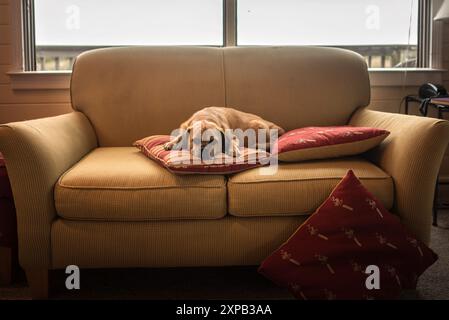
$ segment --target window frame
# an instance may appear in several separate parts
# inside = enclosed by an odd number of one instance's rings
[[[430,68],[431,57],[432,1],[430,0],[417,0],[419,8],[418,15],[418,41],[417,68]],[[36,56],[35,33],[34,0],[22,0],[23,16],[22,22],[23,26],[24,60],[24,71],[36,71]],[[237,31],[237,0],[223,0],[223,42],[222,47],[238,46]]]
[[[401,86],[407,85],[417,85],[428,80],[437,82],[442,76],[443,53],[442,42],[443,23],[434,21],[432,17],[437,11],[442,0],[418,0],[420,5],[418,27],[418,68],[396,68],[370,69],[370,73],[374,78],[373,84],[382,85],[384,78],[388,84],[394,83]],[[51,79],[49,86],[45,82],[53,76],[65,79],[63,84],[56,85],[56,89],[68,88],[71,70],[57,71],[36,71],[36,65],[35,54],[33,0],[12,1],[11,8],[11,15],[21,17],[12,23],[13,33],[17,36],[13,50],[15,57],[13,69],[8,73],[12,79],[13,89],[46,89],[58,82]],[[237,0],[223,0],[223,43],[222,47],[230,47],[237,46]],[[403,73],[409,73],[414,75],[410,83],[407,79],[407,84],[398,78],[403,78]],[[30,84],[37,79],[43,79],[42,84]],[[22,75],[29,75],[31,80],[22,79]],[[416,76],[421,72],[423,76]]]

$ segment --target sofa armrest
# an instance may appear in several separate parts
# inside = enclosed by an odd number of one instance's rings
[[[60,176],[64,172],[91,150],[97,146],[97,139],[91,124],[83,114],[78,112],[75,112],[55,117],[0,125],[0,150],[5,158],[16,207],[19,242],[19,256],[22,267],[28,269],[51,268],[51,225],[56,215],[53,192],[55,184]]]
[[[368,158],[393,177],[395,188],[394,212],[399,216],[404,224],[422,241],[429,243],[430,239],[431,222],[434,194],[437,177],[443,156],[449,141],[449,122],[444,120],[373,111],[366,109],[361,109],[354,114],[349,124],[356,126],[366,126],[384,129],[391,132],[390,136],[378,147],[368,153]]]

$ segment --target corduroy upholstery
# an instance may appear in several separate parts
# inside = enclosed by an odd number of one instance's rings
[[[57,218],[53,192],[55,184],[61,175],[97,145],[95,134],[89,122],[83,114],[78,112],[55,117],[10,124],[0,126],[0,148],[5,157],[16,207],[19,244],[19,258],[21,266],[26,269],[48,268],[51,264],[51,239],[50,235],[52,222]]]
[[[319,206],[346,173],[348,169],[352,168],[371,192],[388,208],[393,207],[394,189],[391,177],[369,161],[362,158],[349,158],[291,164],[280,163],[276,175],[262,175],[258,168],[231,176],[228,182],[228,210],[226,206],[226,182],[224,176],[176,175],[171,173],[139,153],[136,148],[117,148],[99,148],[94,150],[61,177],[55,187],[55,202],[58,215],[65,219],[87,221],[135,221],[197,219],[220,219],[228,212],[236,216],[278,216],[307,215]]]
[[[359,107],[368,105],[370,100],[370,89],[369,76],[365,61],[360,55],[350,51],[334,48],[294,47],[232,47],[223,49],[226,96],[226,106],[235,107],[243,111],[257,114],[275,123],[288,130],[311,126],[331,126],[347,124],[354,111]]]
[[[220,175],[175,175],[140,153],[138,149],[133,147],[119,147],[115,148],[97,148],[86,156],[82,160],[61,176],[55,188],[55,204],[58,215],[64,218],[76,220],[131,221],[166,220],[181,219],[218,219],[226,216],[226,184],[225,177]]]
[[[329,194],[351,167],[364,184],[388,209],[392,207],[394,195],[394,187],[391,177],[375,165],[362,158],[353,157],[347,158],[295,163],[280,163],[277,172],[273,175],[261,175],[259,169],[254,169],[237,174],[229,178],[228,185],[228,210],[230,214],[241,217],[258,216],[275,216],[306,215],[316,210]]]
[[[52,269],[64,268],[75,261],[78,266],[85,268],[125,267],[176,267],[257,265],[271,252],[283,243],[305,220],[306,216],[274,218],[239,218],[228,216],[218,220],[191,220],[140,222],[90,222],[58,220],[52,225],[52,252],[53,260]]]
[[[345,125],[358,107],[368,105],[370,96],[369,77],[364,59],[356,53],[336,48],[290,47],[230,48],[168,47],[135,47],[127,48],[100,49],[83,53],[78,57],[73,70],[71,86],[72,108],[87,115],[95,130],[101,147],[130,146],[136,140],[152,135],[169,134],[196,111],[207,106],[226,106],[257,114],[279,125],[287,130],[308,126]],[[341,81],[342,74],[345,79]]]
[[[392,133],[380,146],[369,153],[368,159],[377,165],[392,177],[395,184],[395,195],[393,212],[399,215],[405,225],[422,241],[428,243],[430,239],[430,229],[434,194],[437,176],[443,156],[448,144],[449,134],[449,121],[396,114],[385,113],[362,109],[352,117],[350,124],[356,126],[370,126],[388,130]]]
[[[131,146],[134,141],[150,135],[169,134],[196,111],[204,107],[213,105],[226,106],[222,54],[222,50],[217,48],[178,47],[135,47],[126,48],[103,49],[85,52],[78,57],[73,70],[71,84],[72,107],[76,110],[84,113],[90,120],[97,134],[99,145],[103,147],[120,146]]]
[[[110,203],[118,208],[108,211],[106,205],[94,214],[102,219],[118,220],[135,209],[132,196],[146,204],[135,214],[141,220],[145,217],[160,218],[160,212],[177,218],[194,215],[218,218],[224,214],[224,177],[173,178],[151,164],[142,164],[135,153],[117,149],[110,153],[128,157],[123,169],[110,157],[100,157],[105,150],[97,147],[130,147],[133,141],[152,134],[168,134],[195,111],[207,105],[229,106],[256,113],[290,130],[302,126],[329,126],[346,124],[377,127],[389,130],[392,135],[366,157],[373,165],[361,160],[337,160],[281,166],[278,177],[285,179],[307,173],[312,179],[335,177],[325,182],[306,182],[320,191],[301,194],[300,184],[282,193],[264,183],[260,202],[254,200],[250,209],[247,200],[256,194],[249,185],[256,179],[253,171],[232,177],[227,188],[228,213],[258,215],[267,209],[260,203],[275,205],[290,214],[295,208],[301,214],[317,206],[325,189],[330,190],[349,165],[388,207],[393,203],[393,210],[419,239],[428,242],[429,238],[433,191],[439,166],[449,138],[449,125],[446,121],[374,112],[363,109],[369,102],[370,89],[367,68],[361,57],[354,53],[338,49],[301,47],[221,48],[134,48],[103,49],[82,54],[75,63],[71,86],[73,113],[57,117],[0,126],[0,151],[4,154],[17,209],[20,263],[27,271],[61,268],[69,264],[76,264],[83,267],[148,267],[257,264],[288,237],[306,217],[236,217],[228,214],[224,218],[161,221],[71,221],[60,216],[75,219],[94,218],[93,212],[77,210],[86,193],[63,195],[62,184],[76,183],[126,186],[166,186],[171,184],[175,189],[155,195],[148,190],[130,191],[129,198]],[[288,196],[305,199],[288,208],[281,205],[281,199]],[[189,200],[181,207],[162,204],[178,197]],[[95,205],[105,205],[104,191],[95,196],[89,196]],[[94,156],[104,163],[88,168],[84,166]],[[192,190],[192,185],[211,186],[200,193]],[[197,210],[187,209],[191,202],[202,208]],[[394,184],[394,199],[391,198],[391,176]],[[115,181],[103,180],[113,175]],[[145,194],[158,200],[145,199]],[[287,168],[297,168],[292,174]]]

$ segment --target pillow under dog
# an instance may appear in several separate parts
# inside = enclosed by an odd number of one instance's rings
[[[269,153],[253,149],[243,148],[239,158],[234,158],[225,154],[221,154],[214,157],[215,163],[211,161],[204,161],[193,156],[191,152],[187,150],[164,150],[164,144],[170,141],[171,137],[168,135],[156,135],[144,138],[135,142],[133,145],[139,149],[146,156],[152,159],[172,172],[178,174],[228,174],[235,173],[253,168],[259,167],[266,163],[270,157]]]
[[[380,129],[367,127],[337,126],[332,127],[307,127],[290,131],[282,135],[277,141],[277,150],[279,161],[292,162],[341,157],[359,154],[367,151],[377,146],[389,135],[388,131]]]

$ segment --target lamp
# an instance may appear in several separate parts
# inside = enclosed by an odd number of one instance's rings
[[[439,21],[445,20],[449,20],[449,0],[444,0],[444,1],[441,7],[435,17],[434,20]]]

